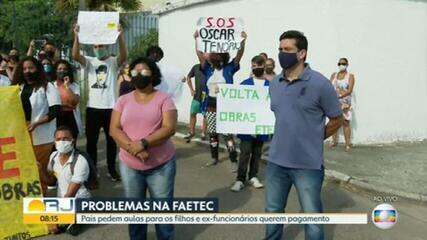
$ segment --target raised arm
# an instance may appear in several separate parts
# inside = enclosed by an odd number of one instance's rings
[[[77,24],[74,27],[74,41],[72,51],[72,56],[73,60],[77,61],[78,62],[83,66],[86,66],[86,60],[82,55],[81,57],[80,50],[80,46],[78,37],[79,27]]]
[[[202,67],[204,66],[206,59],[204,57],[203,52],[199,51],[197,47],[197,38],[199,35],[197,29],[193,36],[195,40],[195,48],[196,54]]]
[[[78,94],[74,93],[71,87],[70,79],[67,75],[64,79],[64,83],[65,93],[67,97],[65,98],[66,100],[63,104],[70,107],[74,108],[78,105],[80,98]]]
[[[33,56],[35,47],[35,41],[33,40],[31,40],[27,53],[27,56]]]
[[[119,50],[120,52],[117,61],[119,67],[123,65],[126,61],[127,57],[127,53],[126,44],[124,36],[122,27],[120,25],[119,28]]]
[[[242,32],[242,36],[243,40],[242,40],[240,48],[237,53],[235,59],[234,57],[234,61],[235,65],[239,65],[244,53],[245,49],[245,47],[247,36],[246,32]]]

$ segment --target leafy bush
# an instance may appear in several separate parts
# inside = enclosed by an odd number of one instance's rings
[[[136,44],[131,48],[130,47],[129,56],[129,62],[130,62],[139,57],[144,56],[145,56],[146,50],[151,46],[159,45],[158,44],[158,33],[156,29],[150,29],[147,34],[146,34],[142,36],[138,39]]]

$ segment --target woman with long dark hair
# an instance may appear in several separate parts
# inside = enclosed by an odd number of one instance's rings
[[[48,83],[45,76],[43,66],[39,61],[32,57],[25,57],[16,67],[13,78],[13,83],[19,86],[21,90],[20,95],[25,115],[25,117],[31,137],[36,159],[40,164],[40,168],[46,168],[54,145],[54,134],[56,127],[56,121],[53,120],[57,117],[61,102],[58,92],[52,83]],[[42,180],[41,184],[43,193],[46,193],[47,185]]]
[[[74,81],[74,72],[73,67],[68,61],[64,60],[60,60],[56,62],[55,69],[55,79],[54,86],[58,89],[61,99],[61,108],[58,117],[57,122],[57,126],[65,126],[69,127],[72,131],[74,139],[77,139],[79,133],[82,133],[82,124],[79,106],[80,98],[80,88],[78,84]]]

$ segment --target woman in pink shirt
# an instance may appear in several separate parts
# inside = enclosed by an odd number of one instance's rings
[[[110,134],[120,148],[119,157],[121,161],[120,169],[126,197],[144,199],[148,188],[151,198],[173,198],[175,174],[176,170],[175,148],[170,138],[175,134],[177,122],[177,110],[171,98],[165,93],[155,90],[154,87],[160,84],[161,74],[159,69],[155,63],[145,58],[138,58],[129,65],[131,81],[136,90],[122,96],[118,100],[114,108],[111,119]],[[147,231],[147,225],[137,224],[130,224],[129,229],[130,239],[145,239]],[[174,231],[173,225],[156,225],[157,239],[173,239]]]

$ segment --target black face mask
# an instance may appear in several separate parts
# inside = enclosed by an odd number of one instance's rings
[[[297,53],[292,53],[280,52],[278,56],[281,67],[286,70],[291,68],[297,64],[298,62]]]
[[[131,82],[135,87],[136,88],[141,90],[146,88],[152,81],[151,80],[151,76],[144,76],[140,74],[139,74],[136,76],[131,78]]]
[[[273,73],[274,69],[275,68],[266,68],[265,70],[267,74],[269,74]]]
[[[252,73],[253,73],[255,77],[259,78],[263,76],[264,72],[264,68],[254,68],[253,70],[252,68]]]
[[[38,76],[37,72],[26,72],[28,73],[24,73],[24,78],[26,81],[26,82],[30,84],[35,82],[36,81]]]

